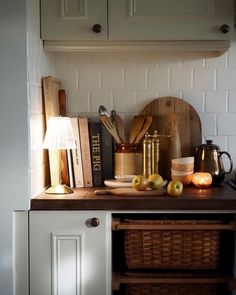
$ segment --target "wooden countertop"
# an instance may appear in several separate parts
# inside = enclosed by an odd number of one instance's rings
[[[212,211],[219,211],[236,212],[236,191],[227,184],[224,184],[219,187],[210,188],[205,190],[192,187],[184,187],[183,195],[179,198],[174,198],[166,195],[158,196],[129,196],[95,195],[94,191],[99,188],[84,189],[74,189],[74,194],[62,195],[52,195],[43,193],[31,200],[31,210],[107,210],[111,211],[122,210],[165,210],[169,211],[179,210],[183,211],[188,210],[195,210],[199,211],[203,210]]]

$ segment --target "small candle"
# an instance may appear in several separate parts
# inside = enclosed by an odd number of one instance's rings
[[[208,188],[212,183],[212,177],[210,173],[206,172],[196,172],[193,174],[192,181],[193,185],[198,188]]]

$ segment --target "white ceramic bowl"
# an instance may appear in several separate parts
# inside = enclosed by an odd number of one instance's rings
[[[171,167],[173,170],[185,172],[189,172],[193,170],[194,166],[194,157],[183,157],[185,158],[181,158],[173,159],[171,161]]]

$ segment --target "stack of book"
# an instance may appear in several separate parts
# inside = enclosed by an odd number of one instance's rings
[[[68,158],[69,175],[70,181],[70,186],[78,188],[85,187],[99,187],[104,185],[104,180],[113,178],[114,176],[113,169],[114,171],[113,162],[113,140],[111,136],[100,122],[87,118],[82,118],[72,117],[71,121],[75,140],[76,148],[67,152]]]

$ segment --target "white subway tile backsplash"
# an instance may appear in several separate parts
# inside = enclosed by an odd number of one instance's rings
[[[228,150],[232,158],[235,159],[235,165],[236,163],[236,136],[229,136],[228,139]]]
[[[143,68],[138,69],[126,69],[125,72],[124,77],[124,81],[125,89],[130,90],[142,90],[147,88],[147,78],[147,71],[145,68]]]
[[[184,90],[182,94],[182,98],[193,106],[197,112],[202,113],[200,112],[204,112],[204,91],[199,91],[191,90],[193,91]]]
[[[218,135],[232,136],[236,136],[236,114],[228,113],[224,114],[219,114],[218,117]]]
[[[135,97],[135,92],[133,91],[124,91],[120,90],[122,91],[114,91],[113,94],[113,108],[119,112],[128,113],[126,112],[131,113],[136,112],[137,107]]]
[[[97,114],[100,105],[104,105],[110,113],[110,112],[113,108],[113,99],[112,92],[110,91],[91,91],[90,94],[90,111]]]
[[[175,69],[175,68],[170,70],[170,88],[173,89],[185,90],[193,88],[191,87],[192,81],[192,70],[187,68]]]
[[[124,89],[124,70],[121,68],[117,68],[119,69],[114,68],[110,69],[111,68],[104,68],[106,69],[102,69],[102,89],[105,90],[115,90]]]
[[[205,69],[207,68],[200,69],[196,68],[198,69],[194,69],[193,78],[193,88],[197,90],[211,90],[215,89],[215,71],[212,69]]]
[[[78,112],[84,113],[88,113],[90,110],[90,102],[89,98],[90,98],[88,90],[81,90],[77,88],[70,88],[64,87],[66,88],[67,104],[67,113],[70,114],[78,114]],[[74,97],[73,98],[73,99],[70,98]]]
[[[216,125],[217,119],[215,114],[211,114],[201,113],[199,115],[201,120],[202,126],[202,133],[204,137],[209,136],[216,136],[217,134],[216,130],[217,132]]]
[[[152,68],[148,68],[147,73],[147,88],[150,90],[157,90],[168,89],[169,87],[169,73],[168,68],[161,69],[160,67],[154,67]]]
[[[233,112],[236,113],[236,90],[230,90],[228,93],[228,110],[229,112]]]
[[[206,107],[205,111],[208,113],[223,113],[227,111],[227,92],[225,91],[206,91]]]
[[[96,68],[91,68],[91,67],[89,68],[79,68],[78,79],[78,83],[79,89],[84,90],[84,89],[89,90],[96,90],[101,89],[101,70]]]
[[[216,81],[217,89],[222,90],[236,90],[236,68],[227,68],[225,69],[218,69],[217,72],[217,77]]]

